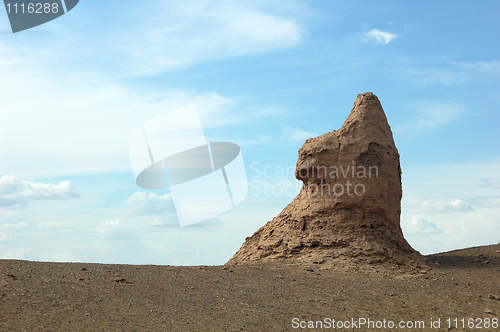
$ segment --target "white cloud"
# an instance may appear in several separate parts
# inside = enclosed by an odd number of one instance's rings
[[[491,188],[500,189],[500,178],[487,178],[489,179],[484,179],[480,180],[480,184],[485,187]]]
[[[465,83],[468,79],[466,74],[459,73],[445,69],[423,69],[417,70],[411,69],[411,70],[405,70],[405,74],[412,78],[413,81],[420,84],[439,83],[450,84]]]
[[[132,89],[111,80],[105,75],[85,73],[74,71],[70,76],[43,68],[35,68],[33,64],[28,63],[23,66],[14,65],[0,68],[0,98],[2,102],[0,113],[3,123],[0,133],[0,168],[4,173],[16,174],[23,177],[43,177],[79,174],[105,173],[115,171],[130,171],[130,162],[128,154],[127,138],[132,130],[151,118],[175,109],[193,104],[197,106],[202,124],[205,129],[250,122],[279,115],[281,110],[275,107],[246,107],[238,104],[236,100],[213,92],[200,94],[174,89],[155,90],[155,88],[143,91]],[[24,94],[29,94],[30,98],[26,99]]]
[[[471,197],[468,201],[471,205],[481,207],[500,207],[500,196],[477,196],[475,197]]]
[[[489,195],[498,193],[493,189],[486,189],[478,185],[482,179],[497,177],[500,166],[500,162],[499,158],[488,162],[484,161],[473,161],[458,163],[415,163],[405,164],[402,157],[403,181],[403,186],[405,190],[404,199],[420,200],[422,202],[431,198],[437,198],[451,201],[458,198],[468,202],[468,197]]]
[[[185,231],[193,229],[200,228],[223,227],[223,221],[216,217],[205,220],[198,223],[183,227],[180,226],[179,221],[173,218],[168,218],[168,216],[161,219],[157,217],[155,220],[149,223],[148,226],[153,227],[160,227],[158,228],[167,227],[170,229],[177,229],[177,231]]]
[[[198,223],[187,226],[187,228],[195,228],[214,227],[221,227],[223,226],[223,222],[221,219],[214,217],[209,219],[208,219]]]
[[[75,191],[70,181],[62,181],[57,185],[45,183],[21,181],[12,176],[3,175],[0,179],[0,193],[1,197],[9,199],[25,198],[28,199],[59,199],[63,200],[67,199],[78,198],[79,196]]]
[[[424,254],[428,254],[475,246],[494,244],[498,243],[500,236],[500,225],[498,222],[498,217],[500,210],[497,206],[497,208],[478,208],[472,213],[463,212],[454,214],[446,213],[439,213],[429,216],[440,231],[438,234],[432,233],[434,228],[425,222],[421,223],[419,219],[412,220],[414,215],[408,218],[403,216],[401,220],[409,220],[401,223],[405,232],[405,236],[413,247]],[[410,230],[411,219],[418,229],[418,224],[423,230],[427,229],[429,233],[415,233]]]
[[[119,220],[115,220],[117,221],[111,221],[103,224],[103,226],[118,226],[119,224]]]
[[[139,8],[134,2],[123,1],[118,4],[108,4],[108,9],[115,13],[111,19],[98,3],[88,5],[86,12],[80,12],[80,22],[85,22],[85,30],[80,27],[74,28],[74,21],[64,27],[65,21],[55,21],[47,24],[59,32],[71,33],[72,39],[50,40],[46,43],[30,43],[28,47],[19,47],[19,54],[24,54],[33,59],[41,59],[44,64],[51,60],[63,67],[71,62],[81,64],[81,62],[102,64],[105,70],[114,72],[121,76],[156,74],[169,70],[185,68],[203,62],[246,55],[258,54],[293,47],[301,42],[305,32],[299,20],[308,8],[294,0],[295,6],[290,6],[291,1],[251,2],[232,0],[220,1],[170,0],[144,2]],[[15,45],[23,45],[24,40],[19,40],[14,43],[8,43],[16,49]],[[0,56],[0,63],[11,63],[12,59],[3,60]]]
[[[113,221],[106,223],[104,223],[103,226],[98,229],[98,235],[100,239],[107,240],[129,240],[135,238],[134,234],[131,230],[126,228],[120,224],[119,220],[115,220],[117,221]]]
[[[2,129],[0,133],[0,168],[4,174],[15,174],[23,178],[100,173],[130,170],[126,139],[133,129],[149,119],[174,109],[192,104],[197,105],[203,127],[210,128],[249,122],[281,112],[277,107],[261,105],[257,107],[239,105],[237,96],[223,96],[217,93],[175,89],[170,86],[143,81],[139,84],[131,83],[130,75],[155,73],[208,61],[287,48],[300,43],[303,33],[294,16],[301,16],[300,10],[283,2],[288,9],[280,9],[280,3],[250,3],[234,1],[178,1],[148,2],[138,8],[132,4],[112,6],[120,20],[112,22],[99,11],[86,18],[89,28],[71,31],[72,39],[54,39],[41,43],[29,43],[24,39],[13,39],[6,47],[0,46],[0,90]],[[126,18],[131,16],[130,6],[134,7],[133,24]],[[0,202],[0,205],[12,205],[12,202]],[[56,25],[59,31],[67,28]]]
[[[373,40],[376,42],[380,44],[387,44],[398,37],[397,35],[387,32],[381,31],[377,29],[374,29],[367,33],[366,33],[364,39],[363,37],[363,41],[369,41]]]
[[[456,65],[462,68],[477,71],[479,71],[489,75],[500,75],[500,61],[496,61],[486,62],[479,61],[477,62],[452,62],[452,64]]]
[[[40,228],[63,228],[72,227],[73,225],[73,223],[67,222],[63,222],[49,221],[47,222],[43,222],[37,223],[37,227]]]
[[[423,234],[437,234],[442,233],[442,230],[441,230],[431,221],[423,219],[420,215],[416,215],[412,217],[411,221],[408,226],[408,230],[412,233]]]
[[[127,199],[126,204],[130,211],[134,214],[144,214],[149,215],[169,213],[175,213],[175,210],[172,199],[171,194],[167,193],[162,196],[157,195],[156,193],[136,192]]]
[[[5,252],[2,256],[3,259],[23,259],[23,258],[30,253],[30,249],[26,248],[20,248],[22,249]]]
[[[235,139],[234,142],[235,143],[239,145],[241,147],[245,147],[259,145],[267,144],[271,142],[272,142],[272,138],[269,136],[262,136],[256,139]]]
[[[165,5],[156,6],[153,12],[145,12],[141,19],[146,23],[144,28],[135,27],[136,31],[127,30],[128,40],[136,40],[134,45],[114,45],[114,47],[124,48],[124,53],[129,55],[126,65],[131,72],[138,74],[151,74],[177,67],[186,67],[201,62],[217,59],[265,52],[292,47],[300,43],[304,32],[297,22],[287,16],[276,13],[269,5],[260,8],[254,3],[231,1],[193,1],[170,1]]]
[[[475,210],[466,202],[458,198],[454,200],[436,200],[424,201],[421,205],[420,211],[428,213],[449,213],[471,211]]]
[[[9,235],[3,234],[1,235],[0,236],[0,243],[10,243],[14,242],[13,237]]]
[[[318,134],[314,133],[307,132],[300,129],[286,126],[284,126],[283,128],[282,126],[281,139],[283,141],[294,141],[298,142],[302,141],[303,142],[307,139],[312,138],[318,136]]]
[[[26,203],[25,201],[21,201],[17,199],[8,199],[0,198],[0,209],[7,209],[12,210],[21,209],[25,208],[27,204]]]
[[[28,224],[24,222],[20,222],[18,223],[8,223],[0,224],[0,228],[9,229],[17,229],[26,228],[30,227],[29,224]]]
[[[464,62],[460,63],[456,62],[449,63],[457,67],[449,69],[439,68],[441,69],[414,69],[406,70],[405,74],[412,78],[413,81],[420,84],[439,83],[450,84],[459,84],[468,82],[478,78],[482,78],[491,76],[496,77],[500,77],[500,61],[495,61],[491,62]],[[457,70],[458,67],[463,70]]]
[[[406,123],[395,126],[394,131],[398,133],[408,134],[415,133],[421,133],[427,130],[436,128],[458,120],[464,117],[466,113],[464,105],[451,101],[444,102],[413,102],[407,104],[406,108],[410,109],[411,116]]]
[[[79,194],[75,190],[70,181],[61,181],[58,185],[46,183],[37,183],[26,181],[22,181],[13,176],[4,175],[0,177],[0,207],[15,208],[20,208],[25,206],[28,199],[39,200],[65,200],[78,198]]]
[[[464,108],[462,105],[449,101],[451,102],[439,103],[424,103],[420,104],[420,110],[421,117],[417,123],[417,126],[424,128],[432,128],[440,126],[456,120],[460,118],[464,112]]]

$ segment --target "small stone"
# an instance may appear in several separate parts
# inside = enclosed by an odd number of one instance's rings
[[[476,257],[481,257],[485,254],[481,253],[479,254],[477,254]]]
[[[492,314],[493,316],[494,312],[492,309],[488,308],[483,311],[488,314]]]
[[[495,294],[489,294],[488,297],[489,299],[498,300],[500,301],[500,296],[499,296]]]
[[[309,268],[307,269],[306,270],[306,271],[313,272],[314,272],[314,270]]]

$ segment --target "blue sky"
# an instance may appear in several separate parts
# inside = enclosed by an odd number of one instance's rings
[[[291,172],[278,172],[295,166],[298,150],[305,139],[341,128],[358,93],[372,91],[379,97],[389,120],[401,158],[403,177],[402,228],[410,244],[424,254],[500,242],[500,136],[497,129],[500,123],[500,5],[493,1],[383,1],[158,1],[103,1],[82,0],[71,12],[44,25],[12,35],[5,8],[0,8],[0,257],[35,260],[184,265],[223,264],[238,250],[243,240],[276,215],[293,199],[294,193],[278,193],[286,185],[299,188]],[[169,190],[144,190],[135,185],[126,144],[131,130],[157,115],[195,103],[208,141],[227,141],[239,144],[245,161],[250,190],[244,202],[203,226],[179,228]],[[262,191],[265,182],[276,190],[268,195]],[[256,176],[267,166],[272,176]]]

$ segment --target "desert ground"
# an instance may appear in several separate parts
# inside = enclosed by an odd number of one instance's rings
[[[314,323],[318,330],[329,330],[334,318],[337,330],[364,330],[391,331],[390,322],[416,325],[420,320],[425,323],[424,327],[407,328],[408,331],[500,331],[496,323],[500,317],[500,244],[426,256],[426,265],[407,269],[388,268],[375,266],[371,269],[345,269],[323,268],[321,264],[306,266],[262,263],[240,266],[195,266],[189,267],[167,266],[37,262],[18,260],[0,260],[0,331],[279,331],[316,330],[306,327]],[[372,326],[359,326],[363,318]],[[354,320],[355,326],[344,328]]]

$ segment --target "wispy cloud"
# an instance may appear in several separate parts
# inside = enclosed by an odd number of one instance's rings
[[[462,105],[449,101],[451,102],[439,103],[421,104],[419,112],[422,115],[417,124],[422,128],[432,128],[440,126],[456,120],[460,118],[464,113],[464,108]]]
[[[432,221],[428,220],[425,219],[418,215],[416,215],[412,217],[411,221],[408,226],[408,230],[412,233],[421,234],[437,234],[442,233],[442,230],[437,227]]]
[[[31,252],[29,248],[22,248],[18,250],[6,251],[2,256],[3,259],[22,259]]]
[[[283,141],[295,141],[297,142],[304,141],[307,139],[312,138],[318,136],[318,134],[305,131],[298,128],[288,127],[290,126],[284,126],[283,128],[282,126],[281,139]]]
[[[161,228],[163,227],[171,229],[175,229],[179,231],[186,231],[195,228],[223,227],[223,222],[221,219],[214,217],[195,224],[190,225],[185,227],[181,227],[178,221],[172,218],[161,218],[164,220],[160,220],[157,216],[157,218],[148,224],[151,227],[156,227]]]
[[[438,199],[433,200],[425,201],[421,204],[420,211],[427,213],[452,213],[459,212],[474,211],[474,209],[466,202],[458,198],[454,200],[436,200]]]
[[[398,36],[394,34],[387,32],[382,31],[377,29],[373,29],[364,35],[364,37],[362,40],[367,42],[370,41],[375,41],[376,43],[383,44],[387,44],[397,38],[398,38]]]
[[[127,229],[120,224],[119,220],[112,221],[104,224],[98,229],[98,235],[100,239],[105,240],[129,240],[136,237],[131,230]]]
[[[133,35],[127,39],[137,41],[132,45],[113,45],[126,55],[126,66],[132,74],[153,74],[174,68],[183,68],[201,62],[250,54],[255,54],[288,48],[300,43],[304,34],[303,28],[293,19],[280,13],[271,6],[262,6],[236,1],[192,1],[178,0],[159,5],[151,5],[152,12],[142,13],[142,20],[148,23],[142,28],[136,27],[137,31],[131,31],[127,29],[127,34]]]
[[[491,77],[500,77],[500,61],[484,62],[479,61],[477,62],[450,62],[448,67],[443,68],[409,69],[404,72],[409,77],[415,82],[419,84],[428,84],[441,83],[450,85],[466,83],[478,78]]]
[[[9,229],[16,229],[29,228],[30,226],[30,225],[24,222],[21,222],[17,223],[6,223],[0,224],[0,228]]]
[[[233,141],[243,147],[247,147],[252,146],[266,144],[270,143],[272,140],[273,139],[269,136],[262,136],[255,139],[236,139]]]
[[[421,84],[440,83],[449,84],[465,83],[468,79],[466,74],[446,69],[411,69],[405,71],[405,75],[407,75],[415,82]]]
[[[37,223],[37,228],[66,228],[75,226],[72,224],[74,223],[67,222],[61,221],[63,222],[51,221],[46,221],[48,222],[43,222]]]
[[[118,226],[120,224],[119,221],[120,220],[114,220],[116,221],[112,221],[104,223],[103,226]]]
[[[281,114],[279,108],[266,106],[260,107],[240,105],[236,99],[211,92],[198,94],[177,89],[135,91],[121,84],[109,80],[104,74],[74,73],[69,77],[38,69],[28,74],[28,67],[18,66],[0,68],[0,98],[2,102],[2,120],[4,125],[0,131],[0,169],[26,177],[35,177],[60,176],[66,174],[88,174],[130,170],[126,140],[131,131],[145,121],[171,110],[193,104],[197,106],[203,127],[207,129],[252,122]],[[27,92],[31,97],[27,100],[23,97]],[[28,155],[31,162],[25,163]],[[59,95],[65,96],[62,100]]]
[[[500,189],[500,178],[487,178],[489,179],[484,179],[480,180],[481,187],[482,186],[490,188],[499,189]]]
[[[12,236],[4,234],[0,235],[0,243],[10,243],[14,242],[14,240]]]
[[[199,92],[192,88],[178,89],[141,80],[141,84],[131,83],[131,76],[155,74],[170,70],[180,70],[204,62],[281,50],[300,44],[305,33],[300,23],[300,10],[286,3],[251,3],[236,1],[174,1],[147,2],[139,8],[132,3],[126,5],[110,4],[108,8],[122,19],[114,21],[98,11],[83,20],[89,23],[89,28],[71,30],[71,38],[62,42],[52,39],[37,43],[18,38],[0,45],[0,99],[2,103],[2,129],[0,133],[0,169],[7,174],[15,174],[24,178],[112,172],[130,170],[126,139],[131,130],[146,121],[167,111],[196,103],[204,129],[254,121],[275,115],[281,111],[277,107],[262,105],[242,105],[238,103],[239,96],[224,96],[214,91]],[[134,9],[134,24],[127,23],[132,5]],[[12,202],[2,201],[0,205],[12,206]]]
[[[493,75],[500,75],[500,61],[495,61],[487,62],[480,61],[476,62],[453,62],[451,63],[464,69],[465,69],[483,72],[483,73]]]
[[[447,101],[443,102],[416,102],[410,103],[406,106],[410,111],[410,116],[407,123],[394,126],[395,132],[406,133],[404,134],[413,133],[421,133],[427,130],[436,128],[458,120],[462,118],[466,114],[464,105],[451,101]]]
[[[500,207],[500,196],[476,196],[468,199],[468,202],[473,206],[490,208],[495,207]]]
[[[99,3],[88,3],[87,13],[80,11],[87,28],[74,28],[73,24],[65,26],[62,21],[47,23],[57,30],[71,33],[71,39],[59,40],[50,40],[25,47],[22,40],[9,45],[17,52],[31,59],[42,59],[43,63],[57,63],[62,66],[81,61],[98,63],[103,70],[129,76],[157,74],[165,71],[184,69],[199,63],[228,58],[265,53],[288,48],[300,44],[306,32],[299,19],[303,14],[305,6],[296,1],[297,6],[287,6],[290,1],[258,2],[246,2],[234,0],[221,1],[171,0],[144,2],[139,8],[134,2],[106,3],[106,11],[101,10]],[[0,64],[5,62],[10,63],[12,59],[3,60],[0,56]],[[114,13],[113,18],[108,15],[109,11]]]

